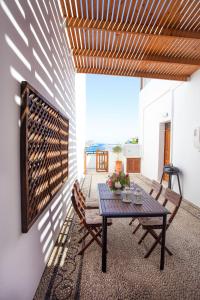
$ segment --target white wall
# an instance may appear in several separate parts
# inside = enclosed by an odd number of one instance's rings
[[[114,153],[112,152],[114,151],[109,151],[109,172],[112,173],[115,171],[115,163],[118,158],[116,154]],[[119,158],[119,160],[123,160],[123,156],[122,153],[120,153]]]
[[[86,157],[86,169],[90,170],[91,169],[96,170],[96,154],[87,154]]]
[[[159,80],[151,80],[140,93],[140,140],[142,143],[142,174],[152,179],[158,180],[160,176],[159,167],[159,157],[163,149],[160,148],[159,131],[160,125],[164,122],[171,121],[172,125],[171,148],[171,162],[182,170],[181,180],[184,197],[200,207],[200,201],[199,197],[200,193],[200,186],[197,181],[200,177],[200,153],[193,147],[193,132],[196,127],[200,126],[200,119],[199,115],[200,109],[200,71],[197,71],[192,77],[190,81],[184,83],[171,81]],[[174,179],[174,187],[177,191],[177,186]]]
[[[158,175],[158,171],[159,165],[158,167],[159,145],[159,123],[171,119],[171,94],[172,93],[168,92],[160,98],[148,105],[143,109],[143,119],[144,123],[143,132],[143,159],[142,170],[148,177],[152,178],[156,178]],[[168,117],[163,117],[164,112],[168,114]]]
[[[77,172],[75,133],[75,76],[72,61],[66,43],[66,38],[57,0],[42,1],[30,0],[26,1],[0,0],[0,52],[1,56],[0,79],[0,168],[0,300],[28,300],[33,298],[36,289],[48,258],[66,215],[70,214],[71,207],[70,200],[71,186]],[[20,84],[21,80],[26,80],[67,116],[70,124],[69,147],[69,178],[64,188],[45,210],[42,215],[26,234],[21,234],[20,174],[20,150],[19,139],[20,129],[19,125],[20,107]]]
[[[78,177],[79,181],[84,175],[84,159],[85,139],[85,124],[86,118],[85,120],[86,114],[86,75],[84,74],[76,74],[75,79],[75,84],[76,104],[76,133],[77,137],[78,137],[76,142],[77,150],[77,159]]]

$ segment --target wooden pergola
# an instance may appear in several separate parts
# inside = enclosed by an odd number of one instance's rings
[[[187,81],[193,72],[200,68],[200,0],[61,0],[62,9],[68,33],[68,37],[74,60],[75,68],[78,73],[104,74],[176,80]]]

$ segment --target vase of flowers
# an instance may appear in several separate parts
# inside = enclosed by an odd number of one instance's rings
[[[121,194],[122,190],[127,186],[130,186],[130,179],[129,174],[126,174],[122,172],[118,172],[120,173],[113,173],[109,178],[107,182],[107,184],[112,191],[117,194]]]

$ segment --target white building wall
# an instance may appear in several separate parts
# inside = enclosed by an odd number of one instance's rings
[[[84,74],[76,74],[75,79],[75,84],[76,104],[76,133],[77,137],[78,137],[76,142],[77,154],[77,160],[78,178],[79,180],[83,178],[84,174],[84,159],[85,139],[85,129],[86,119],[85,121],[86,113],[86,75]]]
[[[34,294],[53,246],[55,242],[66,215],[70,215],[71,209],[70,197],[72,184],[77,174],[76,148],[75,97],[75,75],[70,53],[67,46],[63,22],[58,5],[59,1],[52,0],[46,1],[12,1],[0,0],[0,52],[1,56],[0,81],[0,180],[0,300],[26,300],[33,299]],[[20,84],[21,80],[26,80],[69,118],[69,178],[63,189],[45,210],[41,216],[26,234],[21,233],[20,162],[20,129],[19,125],[20,107]]]
[[[160,142],[163,138],[160,129],[161,124],[171,120],[171,161],[175,166],[179,167],[182,173],[181,177],[181,181],[184,197],[200,207],[200,186],[197,181],[200,177],[200,153],[193,145],[193,134],[195,127],[200,126],[200,83],[200,70],[192,76],[190,81],[186,82],[177,82],[161,80],[151,80],[140,93],[140,140],[142,144],[142,174],[152,179],[160,180],[161,168],[160,164],[163,159],[163,148]],[[174,188],[177,190],[176,180],[174,180]]]
[[[119,154],[119,159],[117,155],[117,154],[112,151],[109,151],[109,173],[111,173],[115,172],[116,159],[117,160],[122,160],[123,162],[124,158],[122,153]]]
[[[96,170],[96,154],[87,154],[86,157],[86,169],[89,170]]]

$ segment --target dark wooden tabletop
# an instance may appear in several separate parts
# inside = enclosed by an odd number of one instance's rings
[[[132,203],[126,203],[122,201],[122,195],[117,195],[112,192],[106,184],[98,184],[99,198],[99,207],[101,216],[110,217],[130,217],[149,216],[154,217],[166,215],[166,214],[171,213],[151,196],[147,193],[141,188],[140,189],[142,193],[142,205],[138,205],[133,203],[135,197],[133,193],[131,195]],[[138,187],[136,184],[132,184],[132,189]]]

